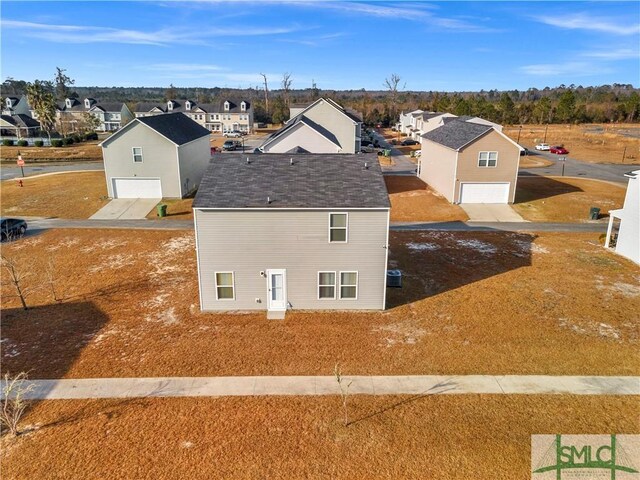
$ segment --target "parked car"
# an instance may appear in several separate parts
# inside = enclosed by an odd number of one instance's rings
[[[524,156],[529,155],[529,150],[527,148],[523,147],[521,147],[520,154],[520,156]]]
[[[370,145],[366,145],[368,146],[361,146],[361,149],[360,149],[362,153],[371,153],[375,151],[374,147]]]
[[[405,138],[401,143],[402,146],[406,146],[415,145],[419,144],[419,142],[410,138]]]
[[[419,150],[415,150],[413,154],[414,154],[414,157],[420,157],[421,155],[421,149],[417,149]]]
[[[546,143],[540,143],[535,146],[535,149],[541,151],[549,151],[550,149],[550,145]]]
[[[27,229],[27,222],[21,219],[11,218],[0,218],[0,229],[1,241],[5,241],[8,239],[23,236]]]
[[[233,151],[237,149],[238,147],[238,141],[228,140],[226,141],[225,141],[222,147],[224,151]]]
[[[229,138],[239,138],[242,136],[241,132],[236,131],[232,131],[230,132],[226,132],[224,133],[224,137]]]
[[[564,147],[560,146],[554,146],[550,147],[550,153],[556,154],[565,155],[569,153]]]

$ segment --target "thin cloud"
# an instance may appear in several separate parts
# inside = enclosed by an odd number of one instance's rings
[[[224,68],[216,65],[206,64],[184,63],[158,63],[154,64],[148,65],[140,68],[147,70],[162,71],[185,72],[217,72],[225,69]]]
[[[534,76],[546,76],[546,77],[571,75],[572,76],[587,76],[598,75],[604,73],[612,73],[611,69],[607,67],[598,66],[588,62],[573,62],[563,63],[562,62],[550,64],[534,64],[522,66],[518,69],[523,73]]]
[[[594,58],[598,59],[615,61],[615,60],[638,59],[640,56],[640,51],[627,48],[621,48],[623,49],[600,50],[596,51],[586,52],[582,54],[583,57]]]
[[[630,24],[621,20],[607,19],[599,17],[595,17],[584,13],[576,13],[556,16],[534,17],[539,22],[559,28],[572,30],[577,29],[617,35],[635,35],[640,33],[640,24]]]

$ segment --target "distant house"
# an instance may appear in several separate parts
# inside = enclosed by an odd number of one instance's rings
[[[412,129],[411,136],[414,140],[421,141],[422,135],[443,125],[443,120],[449,118],[456,118],[454,114],[439,112],[424,112],[415,118],[415,128]]]
[[[640,170],[636,170],[624,175],[629,178],[623,209],[609,210],[609,222],[605,245],[607,248],[611,248],[617,253],[631,260],[640,265]],[[613,232],[615,223],[618,223],[618,230],[615,236],[615,242],[611,241],[614,237]]]
[[[456,119],[422,135],[422,152],[418,169],[419,177],[453,203],[514,203],[520,154],[520,147],[505,135],[491,126]]]
[[[63,103],[58,104],[57,115],[62,131],[61,133],[74,132],[78,130],[80,125],[84,120],[84,114],[90,114],[99,120],[97,131],[109,132],[118,130],[122,123],[123,111],[129,111],[124,102],[115,102],[105,103],[89,97],[81,100],[76,98],[66,98]],[[32,111],[32,116],[36,113]]]
[[[468,122],[491,126],[497,131],[502,132],[503,127],[499,124],[489,121],[479,117],[464,115],[466,116],[457,116],[450,114],[446,114],[446,116],[441,119],[439,125],[443,125],[451,121],[455,120]]]
[[[223,154],[209,165],[193,203],[201,309],[206,311],[233,310],[264,310],[277,314],[289,309],[384,310],[388,243],[389,201],[381,170],[375,155],[276,155]]]
[[[2,107],[2,115],[6,115],[10,116],[15,115],[22,115],[31,116],[31,110],[28,103],[27,97],[23,94],[20,98],[16,97],[6,97],[4,105]]]
[[[0,135],[5,136],[14,136],[20,139],[26,137],[33,137],[39,135],[41,126],[39,122],[24,114],[15,114],[13,115],[2,115],[0,118]]]
[[[135,119],[101,143],[108,194],[111,198],[160,198],[164,197],[183,198],[197,188],[211,158],[210,151],[210,132],[181,113],[174,113]]]
[[[342,107],[330,99],[320,98],[303,109],[286,123],[284,127],[274,133],[265,140],[259,148],[264,153],[306,152],[311,153],[358,153],[361,148],[361,141],[362,121],[357,114]]]
[[[415,129],[416,125],[416,120],[423,112],[423,110],[418,109],[410,112],[405,113],[403,112],[400,114],[398,128],[401,133],[405,134],[410,135],[412,129]]]
[[[197,103],[190,99],[178,100],[172,99],[163,104],[159,103],[138,103],[134,108],[135,117],[144,117],[162,114],[179,112],[184,114],[211,132],[223,133],[237,131],[250,133],[254,130],[253,109],[251,104],[248,100],[228,99],[223,99],[215,103]]]

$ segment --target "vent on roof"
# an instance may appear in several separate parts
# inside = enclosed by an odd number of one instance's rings
[[[364,168],[367,169],[369,168],[368,164],[366,161],[364,164]]]
[[[271,200],[269,196],[267,198],[267,203],[270,204],[271,204]]]
[[[251,163],[249,157],[246,158],[246,163],[249,164]]]
[[[290,158],[290,164],[291,166],[294,165],[293,158]]]

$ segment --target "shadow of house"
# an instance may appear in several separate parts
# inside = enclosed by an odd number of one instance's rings
[[[389,309],[425,299],[435,295],[514,270],[531,265],[531,245],[537,236],[531,234],[496,231],[490,231],[484,226],[483,230],[459,232],[431,230],[413,231],[390,231],[389,269],[400,269],[403,275],[401,288],[387,288],[386,308]]]
[[[427,191],[429,188],[426,183],[416,176],[400,176],[387,175],[384,178],[388,193],[391,195],[405,192],[416,191]]]
[[[108,317],[92,302],[83,301],[31,307],[27,310],[12,308],[2,310],[2,342],[0,350],[2,361],[2,371],[14,374],[26,371],[30,379],[54,379],[63,378],[77,359],[84,348],[89,344],[108,321]]]
[[[519,176],[516,188],[515,204],[524,203],[576,192],[582,192],[582,189],[573,185],[547,177],[535,175]]]

